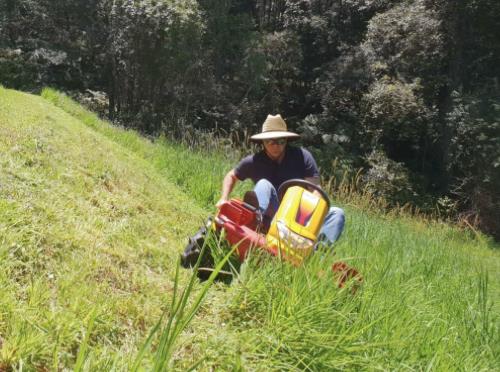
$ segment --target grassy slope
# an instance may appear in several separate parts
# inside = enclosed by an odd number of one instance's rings
[[[157,319],[170,292],[174,265],[185,238],[202,220],[205,214],[188,197],[159,175],[148,162],[98,133],[41,98],[0,88],[0,240],[0,335],[2,342],[0,353],[0,366],[18,363],[22,359],[26,365],[72,366],[90,316],[96,318],[91,340],[93,344],[91,360],[111,364],[116,356],[118,364],[126,363],[125,358],[143,341],[143,335]]]
[[[151,144],[136,135],[107,126],[63,96],[47,90],[43,96],[71,114],[73,118],[36,97],[0,89],[0,253],[0,286],[6,295],[0,298],[0,337],[4,338],[0,354],[0,366],[23,362],[32,366],[72,366],[91,314],[97,316],[90,343],[90,365],[107,370],[112,362],[118,368],[124,367],[170,294],[173,261],[186,236],[196,229],[204,213],[166,180],[181,186],[198,205],[211,206],[218,191],[221,176],[235,159],[192,153],[167,143]],[[179,369],[205,354],[204,368],[297,369],[323,370],[327,368],[374,369],[492,369],[499,364],[498,310],[500,273],[500,254],[490,243],[469,237],[447,226],[409,219],[374,216],[347,205],[348,219],[346,232],[336,248],[337,257],[350,260],[365,276],[364,288],[352,297],[349,290],[337,291],[327,272],[333,258],[316,256],[306,267],[296,270],[268,260],[263,264],[251,259],[238,283],[212,291],[196,320],[185,333],[177,356]]]

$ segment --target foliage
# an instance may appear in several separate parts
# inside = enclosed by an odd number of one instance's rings
[[[2,77],[5,85],[27,89],[38,89],[45,85],[63,86],[67,89],[80,89],[88,87],[95,89],[103,86],[101,78],[105,65],[102,56],[105,34],[98,20],[96,9],[100,8],[100,0],[95,0],[83,2],[77,1],[46,1],[24,0],[9,0],[1,10],[4,21],[0,30],[0,47],[7,51],[21,51],[20,55],[0,60],[0,72],[6,72]]]
[[[498,186],[500,182],[500,107],[497,100],[480,100],[473,98],[465,97],[455,94],[454,109],[448,114],[448,123],[454,127],[455,131],[450,148],[451,155],[450,170],[454,180],[454,187],[453,192],[457,194],[464,207],[464,214],[470,221],[480,225],[488,232],[499,237],[499,233],[496,227],[500,218],[500,201],[498,197]]]
[[[444,54],[444,42],[441,30],[441,22],[435,12],[426,8],[423,0],[418,0],[407,3],[403,3],[395,6],[384,12],[379,13],[370,20],[363,46],[369,55],[372,71],[377,76],[387,75],[409,83],[416,77],[420,77],[430,80],[441,72]]]
[[[375,143],[381,141],[386,142],[403,143],[411,141],[418,142],[422,136],[422,132],[425,132],[425,122],[428,116],[427,109],[421,97],[418,96],[420,87],[419,83],[406,84],[399,81],[394,81],[387,77],[385,77],[373,83],[368,90],[363,96],[361,101],[365,112],[365,118],[368,128],[367,132],[374,132]],[[375,128],[370,131],[370,127]]]
[[[166,1],[146,1],[136,2],[124,0],[113,2],[109,14],[109,60],[111,64],[111,79],[110,113],[113,118],[116,110],[124,116],[123,120],[132,123],[135,127],[154,133],[160,130],[160,118],[167,108],[174,120],[191,109],[192,101],[198,99],[199,88],[196,83],[201,71],[196,62],[200,49],[201,27],[196,1],[188,1],[181,3]]]
[[[367,158],[366,160],[370,168],[363,176],[363,181],[367,191],[371,193],[376,197],[381,197],[403,205],[406,201],[415,199],[416,195],[412,188],[408,172],[404,166],[386,157],[382,151],[378,150],[374,150]]]
[[[293,108],[297,103],[296,83],[299,79],[300,71],[299,67],[302,61],[302,52],[299,41],[294,33],[286,31],[264,34],[261,39],[253,43],[247,51],[246,63],[241,74],[241,80],[250,81],[257,78],[256,85],[248,87],[247,96],[260,99],[261,104],[257,113],[245,125],[255,131],[259,129],[259,117],[264,116],[264,112],[281,112],[289,108]]]

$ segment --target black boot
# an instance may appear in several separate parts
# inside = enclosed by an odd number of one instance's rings
[[[256,191],[250,190],[252,191],[247,191],[244,195],[243,202],[249,205],[257,210],[259,210],[259,204],[257,196],[255,192]]]

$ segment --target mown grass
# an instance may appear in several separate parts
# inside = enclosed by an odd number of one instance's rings
[[[61,369],[73,366],[91,369],[125,368],[144,341],[145,337],[164,309],[171,295],[177,258],[186,236],[202,222],[206,214],[193,201],[164,178],[143,157],[138,156],[39,97],[1,89],[0,94],[0,320],[0,369]],[[144,362],[146,366],[152,355],[148,354]],[[80,348],[87,344],[87,351]]]
[[[224,148],[220,154],[200,152],[162,140],[151,142],[132,132],[112,127],[56,91],[46,90],[41,95],[71,116],[35,97],[0,89],[0,148],[2,152],[0,202],[0,286],[5,294],[0,300],[0,365],[35,368],[130,369],[151,328],[172,300],[175,259],[186,236],[195,231],[204,216],[212,212],[222,177],[240,155]],[[190,326],[180,335],[179,347],[172,355],[174,368],[182,370],[201,360],[199,370],[496,370],[500,364],[499,308],[500,258],[498,247],[482,235],[473,236],[447,225],[395,214],[384,215],[356,208],[357,200],[346,195],[342,201],[347,213],[347,227],[333,254],[315,255],[304,267],[294,268],[267,257],[253,256],[230,286],[213,286]],[[331,262],[341,259],[360,269],[364,278],[363,286],[353,295],[351,288],[338,289],[330,272]],[[146,369],[154,368],[156,343],[140,364]],[[187,197],[172,186],[172,182],[186,192]],[[180,281],[186,284],[188,273],[182,273]]]
[[[102,121],[95,114],[88,111],[65,95],[51,89],[47,88],[41,94],[45,99],[59,107],[91,128],[136,154],[155,167],[162,175],[176,184],[200,205],[211,210],[220,196],[220,188],[223,176],[231,167],[241,154],[239,150],[229,143],[219,142],[218,147],[220,152],[208,152],[201,146],[194,148],[170,140],[164,137],[157,139],[153,142],[139,135],[131,130],[121,130]],[[235,194],[241,193],[243,189],[248,188],[248,184],[241,185],[235,190]]]

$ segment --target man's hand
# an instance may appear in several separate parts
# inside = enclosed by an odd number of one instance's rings
[[[220,199],[219,199],[215,205],[217,209],[220,209],[223,204],[224,203],[228,200],[223,198],[222,198]]]
[[[318,177],[305,177],[304,179],[309,182],[319,186],[320,184],[320,178]]]
[[[320,178],[318,177],[312,177],[308,178],[305,178],[305,180],[310,182],[320,187],[321,189]],[[327,201],[328,201],[322,194],[322,193],[315,189],[313,189],[312,187],[308,190],[318,197]]]
[[[314,184],[318,186],[320,186],[320,178],[318,177],[306,177],[305,180]],[[310,191],[315,195],[321,198],[323,198],[323,196],[321,194],[321,193],[314,189],[310,188],[309,191]]]

